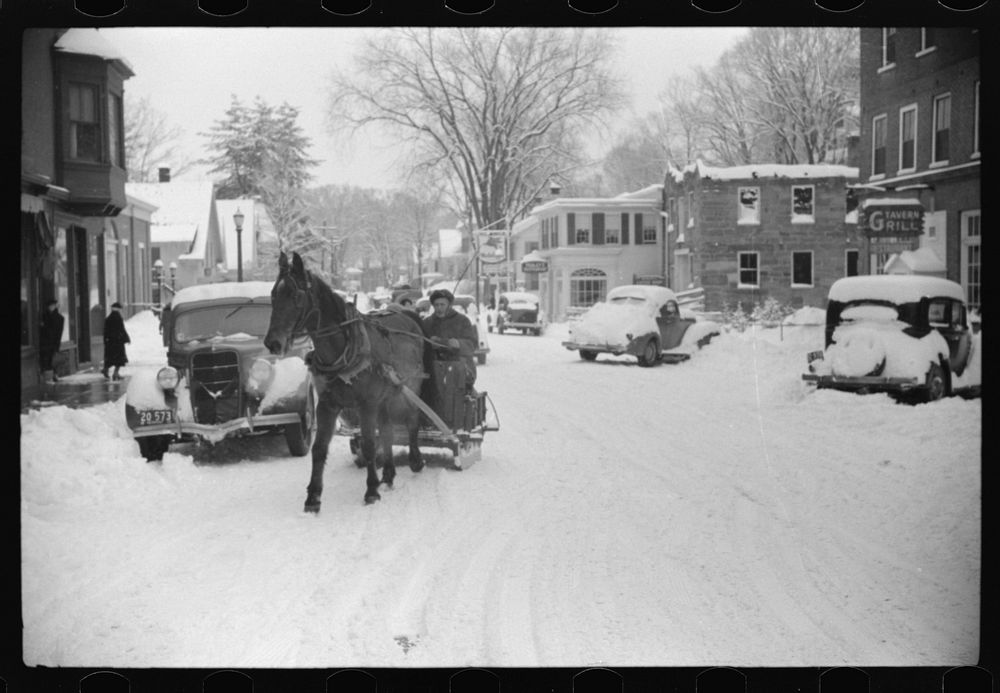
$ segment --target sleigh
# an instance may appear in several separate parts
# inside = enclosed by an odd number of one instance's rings
[[[450,467],[457,470],[467,469],[481,459],[481,447],[486,431],[499,431],[499,423],[495,408],[487,393],[467,391],[464,365],[459,361],[433,361],[431,394],[421,397],[402,385],[403,394],[422,411],[418,435],[419,447],[442,448],[451,452]],[[349,445],[358,467],[365,466],[360,454],[361,438],[360,419],[356,409],[345,408],[338,418],[336,434],[350,438]],[[405,426],[396,424],[393,428],[393,445],[409,445],[409,436]]]

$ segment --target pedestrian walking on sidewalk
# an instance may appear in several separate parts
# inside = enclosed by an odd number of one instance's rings
[[[130,342],[130,338],[125,328],[121,312],[122,305],[118,302],[114,302],[111,307],[111,312],[106,319],[104,327],[104,362],[102,373],[105,378],[109,377],[109,368],[113,367],[114,371],[112,376],[113,380],[120,380],[119,369],[128,363],[125,346]]]
[[[58,301],[51,300],[46,303],[46,308],[42,315],[41,320],[39,351],[40,366],[44,383],[55,383],[58,379],[53,366],[53,358],[60,348],[64,324],[64,317],[58,312]]]

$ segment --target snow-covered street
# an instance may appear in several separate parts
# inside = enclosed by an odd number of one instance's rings
[[[228,441],[210,449],[176,444],[159,463],[145,463],[124,421],[124,401],[87,409],[50,408],[21,415],[21,507],[24,657],[27,665],[142,667],[261,667],[662,666],[959,665],[977,662],[979,631],[981,512],[981,401],[956,398],[915,406],[896,404],[887,396],[812,390],[802,379],[808,351],[822,348],[822,328],[798,326],[724,333],[687,362],[641,369],[630,356],[586,362],[560,345],[568,326],[557,323],[541,337],[491,333],[488,363],[479,367],[478,387],[490,392],[502,429],[486,435],[481,462],[463,472],[446,469],[444,451],[425,449],[428,467],[416,475],[401,461],[395,486],[375,505],[364,506],[365,473],[354,466],[345,438],[335,437],[328,460],[322,511],[317,517],[302,513],[310,459],[289,457],[282,436]],[[153,316],[145,312],[130,321],[129,373],[161,366],[165,359]]]

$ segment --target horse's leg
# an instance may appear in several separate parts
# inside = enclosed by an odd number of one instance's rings
[[[396,474],[393,458],[392,444],[394,439],[393,419],[388,401],[381,404],[378,422],[378,432],[383,465],[382,482],[391,488]]]
[[[321,396],[316,406],[317,431],[311,451],[312,459],[312,469],[304,508],[305,512],[319,513],[323,486],[323,474],[329,446],[336,424],[339,407],[329,402]]]
[[[375,433],[378,414],[378,407],[365,403],[360,405],[361,431],[361,452],[367,471],[367,489],[364,498],[366,504],[370,504],[381,499],[378,488],[380,482],[378,477],[376,465]]]
[[[419,472],[424,468],[425,464],[419,446],[419,439],[420,412],[416,407],[410,406],[406,420],[409,439],[409,452],[408,457],[410,469],[414,472]]]

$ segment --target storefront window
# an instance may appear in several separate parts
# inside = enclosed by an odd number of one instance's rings
[[[607,282],[605,273],[597,269],[581,269],[573,272],[570,279],[570,306],[575,307],[590,307],[596,303],[604,300],[607,292]]]

